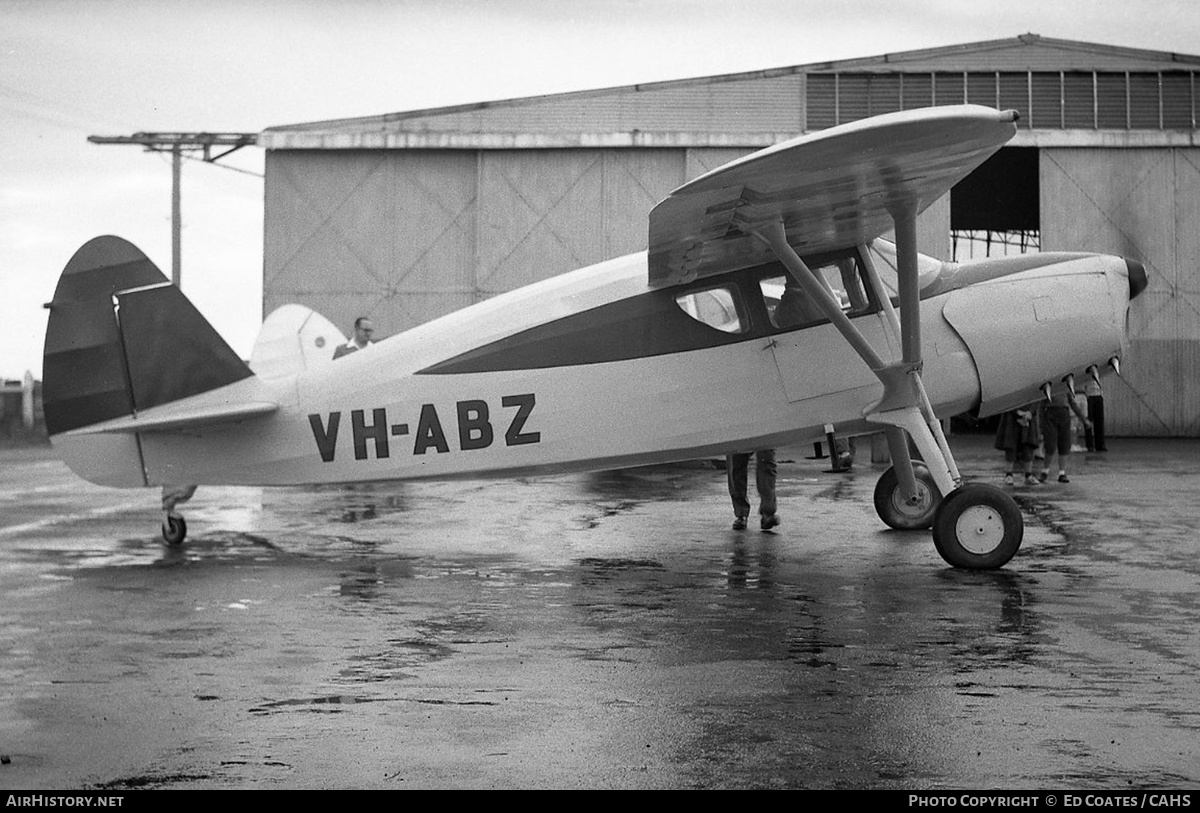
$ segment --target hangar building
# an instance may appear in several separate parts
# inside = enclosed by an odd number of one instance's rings
[[[357,314],[371,315],[382,334],[396,332],[507,290],[607,258],[646,249],[648,210],[680,184],[733,158],[798,135],[888,111],[967,102],[1020,111],[1019,132],[1009,145],[922,215],[918,230],[923,252],[946,259],[1039,249],[1103,251],[1141,259],[1150,274],[1150,287],[1133,305],[1124,379],[1106,384],[1110,434],[1200,437],[1200,150],[1197,127],[1199,57],[1026,35],[1017,38],[756,71],[269,128],[258,139],[266,150],[264,312],[291,301],[309,305],[346,328]]]

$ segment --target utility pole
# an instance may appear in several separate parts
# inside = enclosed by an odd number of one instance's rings
[[[257,133],[221,133],[139,132],[128,136],[88,136],[88,142],[99,144],[135,144],[143,146],[148,152],[170,152],[172,157],[172,281],[178,287],[181,282],[181,192],[182,159],[184,152],[201,152],[203,161],[212,163],[245,146],[254,146],[257,142]],[[212,152],[215,147],[228,147],[217,155]]]

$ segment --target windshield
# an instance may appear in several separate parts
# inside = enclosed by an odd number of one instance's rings
[[[867,247],[871,262],[890,296],[898,296],[898,261],[895,243],[879,238],[872,241]],[[935,281],[943,265],[940,260],[918,253],[918,288],[923,289]]]

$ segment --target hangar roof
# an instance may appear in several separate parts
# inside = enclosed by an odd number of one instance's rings
[[[979,103],[1022,111],[1026,129],[1061,131],[1101,131],[1090,136],[1119,133],[1110,146],[1155,145],[1158,141],[1130,143],[1127,131],[1142,130],[1188,132],[1182,139],[1192,146],[1198,107],[1195,73],[1200,71],[1200,56],[1024,35],[1019,37],[739,73],[675,80],[272,127],[259,134],[258,145],[267,149],[492,149],[572,147],[754,147],[768,145],[797,134],[887,111],[939,104]],[[1025,143],[1038,143],[1026,133]]]

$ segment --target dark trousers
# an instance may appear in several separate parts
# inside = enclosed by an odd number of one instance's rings
[[[1047,463],[1055,454],[1059,454],[1059,465],[1061,469],[1064,465],[1064,457],[1070,453],[1072,443],[1071,426],[1071,410],[1068,406],[1048,405],[1043,409],[1042,418],[1043,444],[1045,459]]]
[[[755,481],[760,500],[760,514],[766,516],[776,514],[776,477],[777,471],[775,451],[771,448],[755,452],[756,462]],[[726,455],[727,482],[735,516],[745,517],[749,515],[751,506],[747,499],[749,453],[735,453]]]
[[[1086,448],[1090,451],[1106,451],[1106,443],[1104,423],[1104,399],[1102,395],[1087,396],[1088,417],[1092,424],[1092,429],[1085,429],[1085,440]]]

